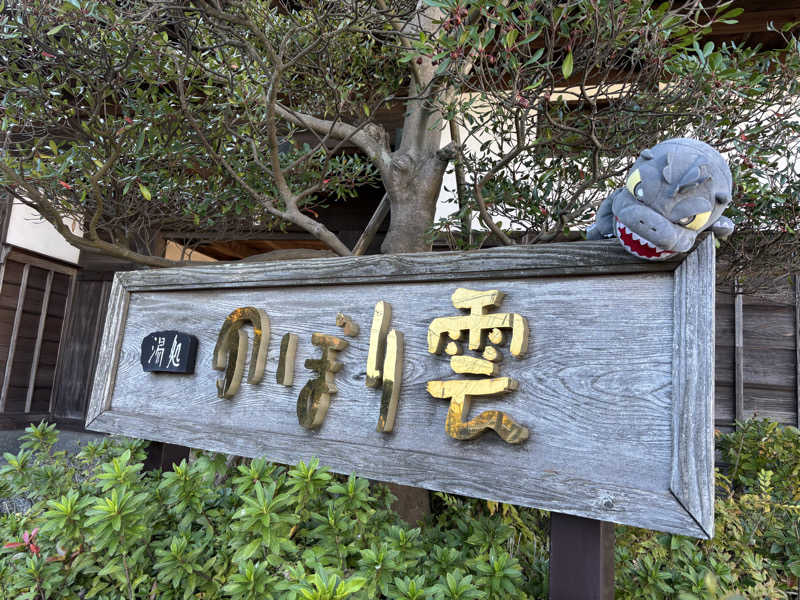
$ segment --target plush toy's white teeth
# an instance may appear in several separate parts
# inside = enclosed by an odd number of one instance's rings
[[[658,246],[627,228],[617,219],[615,224],[617,232],[617,237],[630,252],[640,257],[651,259],[674,254],[673,251],[666,250]],[[646,253],[642,253],[645,248],[648,249]],[[635,248],[638,244],[639,248]]]

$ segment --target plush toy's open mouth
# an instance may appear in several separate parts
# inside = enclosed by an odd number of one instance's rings
[[[659,247],[626,228],[615,216],[616,235],[626,250],[637,256],[647,259],[656,259],[665,258],[677,253],[672,251],[663,249]]]

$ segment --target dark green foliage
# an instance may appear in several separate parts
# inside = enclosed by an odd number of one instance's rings
[[[504,524],[502,514],[477,516],[486,505],[475,500],[465,504],[465,517],[443,515],[422,529],[406,527],[388,507],[392,498],[384,488],[355,477],[334,476],[314,461],[288,469],[257,458],[230,469],[222,456],[201,453],[191,462],[183,461],[168,472],[142,472],[143,442],[110,438],[99,444],[90,444],[73,457],[51,451],[57,436],[53,426],[42,424],[27,429],[19,455],[6,455],[7,464],[0,468],[3,493],[27,497],[36,502],[28,512],[0,516],[0,540],[7,545],[0,553],[0,599],[155,598],[162,600],[197,598],[275,598],[319,600],[382,598],[409,599],[526,598],[521,567],[515,554],[514,529]]]
[[[0,493],[29,498],[34,504],[28,512],[0,515],[0,600],[57,598],[260,599],[318,600],[383,598],[401,600],[533,599],[547,597],[548,513],[436,493],[433,515],[422,527],[409,528],[389,508],[392,498],[384,488],[355,477],[333,476],[314,460],[289,469],[258,458],[230,468],[223,456],[202,453],[167,472],[143,472],[144,441],[112,439],[88,445],[73,457],[52,449],[58,435],[51,424],[28,427],[19,455],[5,454],[7,463],[0,467]],[[756,421],[743,424],[737,433],[720,436],[718,445],[731,468],[728,476],[718,474],[717,527],[715,540],[705,541],[625,527],[617,528],[617,598],[691,599],[792,598],[800,577],[800,546],[797,466],[800,461],[800,436],[796,430]]]
[[[624,598],[679,599],[754,598],[796,598],[800,588],[800,492],[800,432],[793,427],[780,428],[776,422],[751,420],[738,425],[735,433],[717,435],[717,448],[721,451],[724,467],[717,475],[716,528],[714,540],[703,541],[631,528],[617,528],[617,596]]]

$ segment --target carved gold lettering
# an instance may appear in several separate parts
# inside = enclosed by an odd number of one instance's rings
[[[469,310],[469,315],[436,318],[431,323],[428,330],[428,351],[439,355],[444,347],[446,337],[456,341],[464,331],[468,332],[468,345],[470,350],[480,350],[485,346],[484,336],[488,332],[491,341],[498,339],[502,340],[502,329],[511,329],[512,336],[509,349],[512,355],[519,358],[527,351],[529,332],[527,320],[517,313],[488,313],[489,309],[498,307],[505,295],[497,290],[481,291],[458,288],[452,295],[453,305],[457,308]]]
[[[350,317],[341,313],[338,313],[336,319],[336,325],[342,328],[344,335],[351,337],[355,337],[359,335],[360,329],[359,325],[352,321]]]
[[[378,423],[376,430],[380,432],[389,432],[393,430],[402,380],[404,345],[404,335],[393,329],[387,334],[385,357],[383,365],[383,371],[382,392],[380,412]]]
[[[276,375],[276,379],[279,384],[289,387],[293,385],[294,375],[294,366],[297,349],[298,340],[297,335],[291,333],[287,333],[282,337],[280,349],[279,360]]]
[[[489,361],[496,362],[500,362],[502,359],[502,354],[493,346],[489,346],[487,345],[483,353],[483,358]]]
[[[330,402],[330,395],[338,393],[334,380],[334,375],[344,366],[335,359],[339,352],[347,348],[349,343],[345,340],[329,335],[317,333],[312,333],[312,344],[323,349],[320,359],[308,359],[304,362],[306,368],[318,374],[318,376],[308,381],[302,389],[297,402],[297,415],[299,424],[308,429],[318,428],[324,421]]]
[[[493,379],[471,380],[431,381],[427,385],[428,392],[436,398],[451,399],[446,420],[445,429],[449,436],[459,440],[468,440],[476,438],[488,429],[494,430],[505,442],[513,444],[521,443],[529,437],[529,430],[501,411],[492,410],[483,412],[473,419],[466,421],[464,417],[468,415],[473,397],[495,395],[509,392],[518,388],[518,382],[512,378],[503,377]]]
[[[466,420],[474,396],[491,396],[506,393],[517,389],[518,381],[505,377],[498,377],[502,355],[494,346],[503,343],[505,330],[511,329],[510,353],[518,359],[527,351],[529,333],[527,320],[517,313],[492,313],[488,311],[498,308],[504,299],[504,294],[497,290],[480,291],[457,287],[451,298],[453,305],[457,308],[470,311],[468,315],[435,318],[428,328],[428,352],[439,354],[444,350],[449,355],[451,368],[456,373],[489,376],[485,379],[438,381],[429,381],[427,388],[430,394],[437,398],[450,399],[445,428],[450,437],[461,440],[473,439],[488,429],[495,430],[506,443],[520,443],[529,437],[529,429],[517,423],[505,413],[495,410],[483,412],[473,419]],[[466,333],[468,349],[477,352],[482,351],[482,357],[461,355],[461,344],[455,343]],[[445,346],[445,337],[451,340]]]
[[[215,370],[224,370],[225,374],[216,382],[218,398],[232,398],[239,390],[244,371],[248,342],[242,327],[248,323],[253,325],[253,346],[247,380],[249,384],[257,384],[263,379],[270,333],[270,325],[268,316],[263,310],[251,307],[243,307],[232,311],[225,320],[219,332],[212,359],[212,365]]]
[[[392,307],[388,302],[382,301],[378,301],[375,306],[372,324],[370,332],[370,340],[368,352],[366,374],[366,387],[379,387],[382,380],[382,376],[381,367],[384,359],[385,347],[385,341],[392,313]]]
[[[451,367],[455,373],[464,374],[468,373],[472,374],[494,376],[498,373],[498,366],[491,361],[475,357],[457,355],[451,357],[450,362]]]

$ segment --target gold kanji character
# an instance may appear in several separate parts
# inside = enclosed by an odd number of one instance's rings
[[[452,301],[455,307],[471,311],[469,315],[436,318],[431,322],[428,332],[428,351],[439,355],[443,350],[451,356],[450,365],[454,372],[461,374],[483,375],[493,378],[441,381],[429,381],[427,385],[428,393],[437,398],[450,399],[445,428],[450,437],[462,440],[473,439],[488,429],[495,430],[505,442],[518,444],[529,437],[528,428],[518,424],[507,414],[494,410],[483,412],[473,419],[466,420],[473,397],[503,394],[517,389],[518,381],[507,377],[497,377],[502,355],[492,344],[499,345],[504,341],[504,330],[511,330],[510,353],[518,359],[527,351],[529,332],[527,320],[516,313],[488,313],[489,309],[498,308],[505,295],[497,290],[481,291],[459,288],[452,294]],[[464,332],[468,332],[468,346],[471,351],[483,351],[482,358],[462,355],[463,349],[460,343]],[[452,340],[445,344],[445,335]]]

